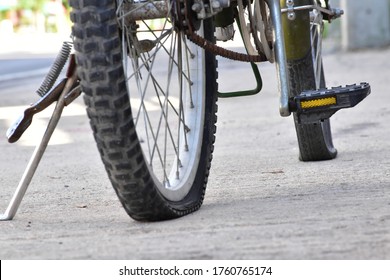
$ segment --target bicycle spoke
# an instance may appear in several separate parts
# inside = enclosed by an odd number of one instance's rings
[[[198,53],[193,44],[189,44],[185,34],[173,28],[170,16],[161,21],[143,20],[135,22],[128,22],[128,16],[135,10],[122,12],[125,1],[119,0],[118,5],[118,19],[121,25],[122,33],[122,47],[124,55],[123,64],[127,74],[126,77],[134,122],[144,155],[149,167],[164,188],[176,188],[179,182],[184,179],[183,175],[188,173],[186,168],[192,168],[193,160],[198,154],[198,138],[201,128],[199,114],[203,112],[202,105],[203,95],[198,92],[203,88],[198,85],[194,86],[191,75],[197,80],[203,77],[200,72],[203,66],[197,57]],[[137,3],[136,7],[143,7],[151,2],[147,1],[143,5]],[[189,143],[194,147],[194,151],[190,150]],[[196,137],[190,141],[188,137]],[[187,117],[190,123],[186,122]]]
[[[316,89],[320,89],[322,66],[322,59],[321,55],[322,51],[322,36],[323,22],[321,13],[320,13],[315,10],[312,11],[312,15],[311,30],[310,29],[311,37],[311,41],[313,48],[312,47],[313,66],[315,77]]]
[[[136,122],[136,126],[137,125],[141,112],[144,120],[144,126],[146,139],[145,141],[148,147],[150,163],[151,168],[153,168],[153,162],[154,156],[154,152],[157,148],[157,152],[161,165],[163,162],[161,153],[158,147],[154,144],[154,146],[152,149],[150,144],[151,140],[155,143],[157,142],[157,138],[153,130],[153,129],[144,99],[147,88],[147,86],[143,89],[142,88],[140,71],[135,74],[135,79],[138,91],[141,95],[140,100],[141,98],[140,106],[138,109]],[[146,86],[151,75],[151,72],[148,72],[148,75],[146,79]],[[135,59],[132,59],[133,67],[136,68]],[[154,60],[153,58],[151,66],[153,66]],[[130,38],[128,38],[128,42],[130,42]]]
[[[152,148],[151,148],[149,142],[148,144],[150,155],[150,160],[153,160],[155,151],[157,147],[158,136],[160,132],[161,120],[163,116],[166,118],[164,110],[162,110],[162,116],[160,117],[160,121],[157,130],[153,139],[156,139],[154,144]],[[157,82],[152,73],[151,70],[149,72],[150,76],[153,81],[154,88],[161,107],[163,106],[157,89],[161,89],[161,87]],[[139,108],[138,109],[138,114],[137,118],[139,118],[140,111],[146,111],[145,110],[146,106],[145,105],[144,98],[146,91],[147,88],[141,91],[143,92],[142,97],[141,96],[142,101]],[[148,61],[152,61],[152,63],[154,63],[154,59],[148,58],[143,58],[144,64],[147,70],[151,69],[153,65],[149,65]],[[169,126],[168,127],[168,133],[173,145],[175,148],[175,146],[171,130]],[[181,115],[177,113],[177,111],[173,106],[170,100],[168,99],[169,104],[171,105],[174,110],[176,114],[180,116]],[[184,121],[183,120],[184,125],[188,131],[189,128],[185,125]],[[162,93],[164,95],[165,95],[163,91]],[[143,109],[141,110],[141,106]],[[140,88],[139,91],[141,92]]]
[[[194,60],[195,56],[189,49],[188,44],[187,46],[187,41],[183,38],[184,43],[187,51],[185,52],[186,54],[186,58],[187,72],[189,77],[190,85],[189,89],[190,101],[190,108],[194,108],[193,97],[192,88],[193,82],[191,82],[191,78],[190,73],[191,73],[189,67],[190,66],[189,59],[189,52],[192,60],[193,58]],[[183,122],[185,125],[185,122],[183,118]]]
[[[135,76],[137,72],[139,72],[143,66],[144,67],[145,67],[148,72],[151,73],[151,68],[153,68],[149,66],[149,61],[153,61],[156,56],[156,55],[161,47],[165,48],[162,41],[161,43],[160,41],[160,45],[156,47],[156,48],[153,54],[148,58],[144,58],[141,66],[134,69],[138,69],[130,76],[129,75],[129,79]],[[161,92],[163,96],[164,94],[165,96],[164,91],[158,82],[156,78],[152,75],[151,78],[153,82]],[[174,106],[170,100],[168,100],[169,103],[171,107],[178,116],[179,114]],[[188,126],[185,123],[183,118],[183,124],[186,128],[186,130],[189,130]],[[179,64],[174,60],[173,60],[176,66],[177,65]],[[188,78],[183,72],[183,74],[188,81]],[[159,99],[159,96],[156,90],[156,94]],[[139,115],[136,117],[136,121],[138,119]],[[164,36],[168,36],[164,34],[161,38]],[[138,107],[138,113],[139,111],[140,107],[139,109]],[[168,39],[169,38],[165,39],[168,40]],[[142,106],[142,104],[139,105]]]
[[[162,43],[162,47],[168,56],[172,59],[176,66],[178,66],[176,61],[175,61],[174,57],[171,57],[169,52],[163,44]],[[155,37],[157,40],[158,38],[149,26],[148,24],[147,26],[150,31]],[[191,83],[191,81],[190,77],[188,77],[183,73],[185,78],[186,78],[189,83]],[[195,57],[195,55],[190,52],[191,53],[191,57]],[[187,51],[189,51],[189,48],[187,48]]]
[[[178,40],[177,38],[178,44],[178,50],[177,54],[178,58],[177,57],[178,63],[178,72],[179,94],[179,110],[178,123],[177,144],[177,148],[176,146],[177,151],[176,172],[176,179],[180,179],[179,167],[180,169],[180,137],[181,121],[181,117],[183,110],[182,111],[183,95],[183,91],[182,70],[182,44],[181,33],[178,33]]]

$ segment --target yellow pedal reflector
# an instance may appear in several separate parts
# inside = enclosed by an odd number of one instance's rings
[[[337,104],[337,100],[336,97],[327,97],[329,98],[312,99],[314,100],[301,101],[301,108],[304,109],[308,109],[312,108],[328,106]]]

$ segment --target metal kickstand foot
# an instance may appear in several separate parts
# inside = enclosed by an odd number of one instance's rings
[[[77,80],[77,75],[74,66],[74,69],[68,73],[68,78],[61,94],[60,95],[46,130],[40,143],[35,149],[18,186],[4,214],[0,215],[0,221],[12,220],[14,217],[18,209],[30,183],[33,177],[41,159],[48,145],[50,139],[58,123],[65,105],[66,106],[76,98],[81,92],[79,86],[75,87]]]

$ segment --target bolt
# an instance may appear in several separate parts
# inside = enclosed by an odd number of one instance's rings
[[[295,12],[289,12],[288,15],[288,19],[292,21],[296,19],[296,15]]]
[[[211,4],[213,9],[219,9],[221,6],[219,2],[220,1],[212,1]]]
[[[288,6],[293,6],[294,5],[294,1],[292,0],[287,0],[286,3]]]
[[[202,6],[198,3],[194,3],[192,6],[192,10],[197,13],[198,13],[202,10]]]

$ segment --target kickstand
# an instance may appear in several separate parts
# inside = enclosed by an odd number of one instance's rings
[[[77,75],[75,69],[70,74],[61,94],[60,95],[46,130],[40,143],[35,149],[18,186],[11,200],[7,209],[4,214],[0,215],[0,221],[12,220],[14,217],[18,209],[30,183],[33,177],[43,155],[48,145],[50,139],[58,123],[62,113],[63,109],[78,96],[74,95],[75,90],[75,86],[77,82]],[[77,89],[81,94],[79,87]]]

